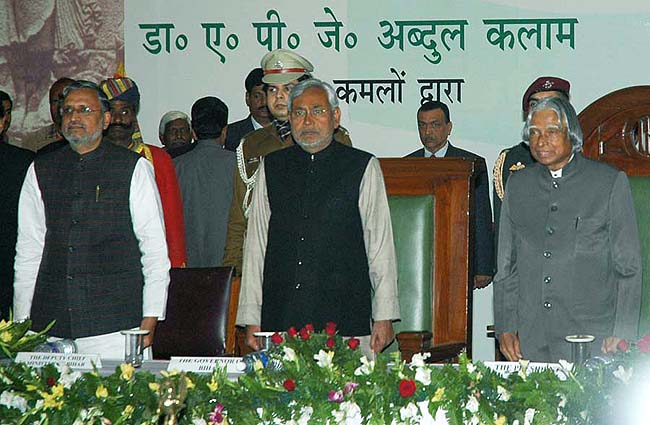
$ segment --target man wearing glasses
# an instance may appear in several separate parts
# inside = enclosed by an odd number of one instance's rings
[[[236,150],[237,160],[237,168],[234,180],[233,200],[230,208],[226,243],[223,264],[235,267],[236,273],[241,275],[244,241],[252,191],[255,186],[258,167],[262,158],[269,153],[292,146],[294,142],[287,104],[289,94],[292,88],[301,81],[309,79],[314,66],[305,58],[292,51],[281,49],[276,49],[266,54],[260,62],[264,75],[262,79],[266,94],[266,102],[273,119],[270,125],[251,132],[244,137]],[[346,129],[339,127],[334,131],[334,141],[341,143],[352,145]]]
[[[448,139],[452,129],[449,110],[447,105],[439,101],[427,101],[418,110],[417,119],[419,138],[424,147],[411,153],[405,157],[446,158],[460,158],[475,159],[480,163],[479,174],[475,179],[474,190],[473,239],[473,270],[472,277],[474,288],[483,288],[491,282],[494,270],[494,236],[492,228],[492,217],[489,198],[489,186],[486,168],[485,159],[473,153],[452,145]]]
[[[365,352],[379,352],[393,340],[392,321],[399,319],[396,264],[391,223],[383,178],[378,161],[371,154],[334,142],[334,131],[339,126],[340,112],[334,88],[319,80],[309,79],[296,85],[291,92],[288,101],[292,138],[298,145],[266,155],[259,168],[258,181],[254,191],[244,253],[242,288],[237,324],[247,326],[247,344],[257,349],[254,333],[258,331],[282,331],[294,326],[298,328],[310,323],[318,330],[325,328],[326,322],[335,322],[342,336],[362,336],[361,345]]]
[[[79,352],[101,354],[104,358],[121,359],[124,355],[124,338],[118,331],[138,327],[151,331],[145,340],[145,345],[151,344],[157,320],[164,318],[169,280],[169,266],[161,206],[152,167],[148,161],[137,154],[103,140],[102,132],[107,128],[111,120],[110,106],[107,98],[93,82],[79,81],[68,86],[63,93],[61,130],[69,145],[37,158],[29,168],[20,194],[14,289],[14,316],[18,321],[31,317],[35,331],[42,329],[53,319],[57,322],[50,332],[51,336],[75,339]]]
[[[570,358],[571,348],[565,337],[571,335],[590,335],[595,337],[594,356],[598,347],[604,352],[615,352],[620,338],[636,338],[640,307],[642,268],[638,232],[631,192],[626,174],[604,163],[587,159],[582,156],[583,135],[573,106],[561,96],[541,100],[530,109],[522,134],[536,162],[511,176],[505,191],[501,214],[498,253],[498,271],[494,281],[494,311],[496,331],[502,353],[512,362],[524,358],[532,361],[551,362]]]

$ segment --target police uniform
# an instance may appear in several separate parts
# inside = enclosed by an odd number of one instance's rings
[[[531,164],[536,162],[532,156],[528,144],[523,142],[504,150],[500,153],[495,163],[493,171],[493,207],[496,230],[496,238],[498,238],[498,232],[501,206],[505,191],[506,183],[509,177],[516,172],[524,169]]]

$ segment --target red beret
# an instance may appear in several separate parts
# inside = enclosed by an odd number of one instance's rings
[[[537,78],[528,88],[525,93],[522,100],[522,108],[524,115],[528,115],[528,106],[530,98],[533,94],[541,92],[554,91],[563,92],[568,98],[570,93],[570,85],[569,81],[556,77],[545,76]]]

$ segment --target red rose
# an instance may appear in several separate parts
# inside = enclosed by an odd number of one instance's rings
[[[334,336],[336,332],[336,324],[333,322],[327,322],[325,327],[325,331],[327,335],[332,336]]]
[[[306,327],[302,327],[299,333],[301,339],[306,340],[307,340],[310,338],[310,334]]]
[[[335,339],[331,337],[329,337],[326,342],[326,345],[328,349],[330,349],[334,348],[335,344]]]
[[[617,346],[617,350],[623,352],[627,352],[629,349],[629,344],[625,339],[621,339],[618,343]]]
[[[402,379],[399,384],[399,392],[401,397],[406,398],[411,397],[415,392],[417,388],[416,389],[416,384],[414,380],[408,379]]]
[[[645,335],[645,336],[638,340],[637,342],[637,346],[640,352],[646,353],[650,353],[650,335]]]
[[[354,337],[351,337],[353,338],[348,339],[347,343],[350,349],[355,350],[359,345],[360,344],[360,340]]]
[[[298,332],[295,327],[294,328],[293,326],[289,328],[287,332],[289,336],[293,338],[294,337],[298,334]]]
[[[286,390],[290,392],[295,390],[296,386],[296,384],[294,380],[289,378],[284,381],[283,386]]]
[[[278,332],[276,332],[271,336],[271,340],[274,344],[278,344],[282,343],[284,339],[283,338]]]
[[[56,385],[56,381],[55,378],[51,377],[47,377],[46,382],[46,383],[48,387],[52,387]]]
[[[309,323],[304,326],[304,327],[307,331],[312,332],[314,332],[314,328],[313,324]]]

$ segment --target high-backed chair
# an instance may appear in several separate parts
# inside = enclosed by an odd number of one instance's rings
[[[212,268],[172,268],[170,272],[170,283],[165,320],[158,323],[154,336],[153,355],[155,359],[167,359],[171,356],[220,356],[234,353],[234,323],[239,294],[238,278],[235,286],[233,286],[232,267],[214,267]]]
[[[639,335],[650,334],[650,86],[634,86],[615,91],[596,100],[582,111],[578,116],[584,135],[583,153],[586,157],[606,162],[622,170],[628,175],[634,202],[642,253],[643,281],[640,318],[639,323]]]
[[[406,159],[382,158],[380,162],[386,184],[398,262],[398,280],[402,321],[395,325],[400,350],[403,359],[409,361],[412,355],[419,352],[430,352],[433,360],[453,359],[464,349],[471,355],[471,337],[472,287],[469,280],[470,273],[472,236],[470,227],[472,210],[473,180],[479,165],[470,160],[444,158],[440,159],[410,158]]]

